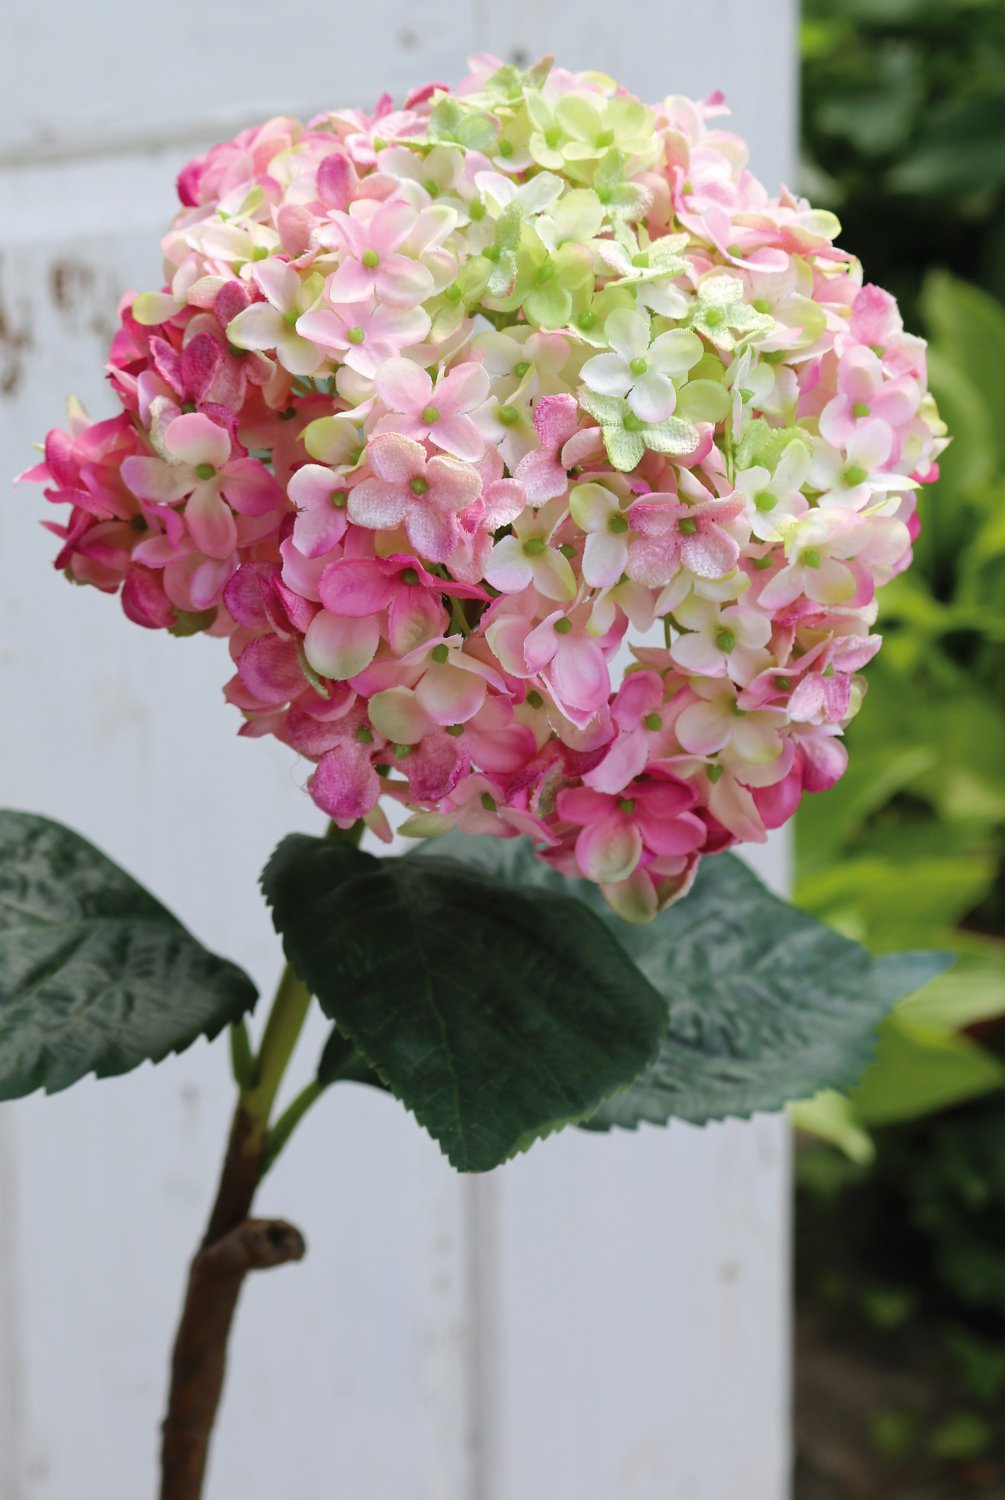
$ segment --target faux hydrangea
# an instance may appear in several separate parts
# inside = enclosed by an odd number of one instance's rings
[[[456,92],[432,83],[395,105],[266,122],[194,160],[179,177],[181,208],[164,240],[165,286],[124,299],[108,366],[119,414],[93,424],[76,408],[29,476],[70,516],[57,524],[59,569],[120,598],[127,617],[145,627],[226,638],[234,668],[225,690],[250,736],[273,734],[312,763],[307,789],[341,828],[360,820],[388,838],[388,804],[405,806],[404,833],[527,835],[550,865],[596,882],[620,914],[641,921],[687,890],[702,855],[764,837],[845,770],[842,731],[863,697],[861,670],[878,648],[875,590],[910,563],[917,486],[934,478],[944,432],[927,391],[924,343],[905,332],[895,304],[835,242],[838,222],[785,190],[773,197],[748,169],[745,143],[723,127],[721,97],[645,105],[604,76],[540,65],[526,72],[480,55]]]

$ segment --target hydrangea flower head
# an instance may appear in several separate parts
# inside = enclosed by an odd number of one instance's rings
[[[164,239],[164,287],[124,298],[108,364],[118,415],[92,424],[76,409],[28,474],[69,517],[48,524],[61,540],[56,566],[120,599],[128,618],[146,628],[205,632],[228,641],[234,672],[225,688],[249,735],[273,734],[306,758],[309,795],[341,827],[361,818],[384,838],[396,803],[415,837],[451,829],[533,839],[542,860],[597,883],[622,916],[643,921],[687,890],[702,856],[765,835],[845,769],[841,732],[863,698],[861,670],[878,648],[876,590],[910,563],[917,487],[933,478],[945,435],[927,391],[924,343],[905,332],[894,303],[834,241],[839,225],[784,189],[774,196],[748,170],[743,142],[722,128],[722,101],[672,97],[648,107],[600,73],[575,74],[545,63],[524,71],[480,55],[456,92],[431,84],[394,106],[267,122],[193,160],[178,179],[181,208]]]

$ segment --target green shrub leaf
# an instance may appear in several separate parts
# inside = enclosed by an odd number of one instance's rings
[[[0,814],[0,1100],[19,1097],[37,1089],[59,1091],[93,1071],[99,1078],[124,1073],[148,1060],[156,1062],[189,1046],[200,1034],[212,1037],[255,1005],[256,991],[250,979],[235,965],[208,952],[151,894],[78,834],[38,815],[3,810]]]
[[[951,956],[935,952],[898,954],[874,960],[865,949],[770,894],[747,866],[729,853],[703,860],[692,892],[645,927],[626,924],[607,909],[596,887],[586,882],[569,882],[540,863],[523,842],[450,836],[432,846],[526,888],[570,889],[603,920],[642,975],[668,1002],[669,1024],[658,1059],[630,1086],[607,1100],[588,1123],[591,1128],[633,1127],[643,1121],[665,1125],[672,1117],[696,1123],[775,1110],[826,1088],[845,1090],[856,1083],[873,1055],[875,1028],[897,1001],[946,969]]]
[[[542,1135],[590,1115],[613,1092],[628,1085],[656,1055],[666,1028],[666,1004],[628,958],[603,919],[561,882],[551,888],[507,879],[505,870],[456,861],[442,842],[402,858],[377,859],[332,841],[293,834],[280,845],[263,874],[263,886],[291,963],[340,1029],[461,1170],[478,1171],[494,1167]],[[451,854],[466,847],[465,839],[450,842]]]

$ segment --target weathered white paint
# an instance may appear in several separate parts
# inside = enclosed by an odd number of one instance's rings
[[[211,1499],[386,1500],[783,1500],[787,1492],[787,1145],[781,1122],[598,1138],[567,1132],[488,1179],[459,1180],[394,1101],[346,1087],[324,1101],[266,1185],[261,1206],[304,1225],[312,1252],[303,1264],[247,1285],[211,1479]],[[113,0],[91,7],[6,0],[0,61],[0,476],[22,467],[69,389],[104,411],[99,360],[119,291],[157,282],[157,235],[170,211],[172,174],[192,149],[267,112],[363,101],[432,76],[456,78],[473,47],[607,68],[648,95],[726,88],[762,176],[775,180],[789,171],[793,112],[793,0],[756,12],[741,0],[617,5],[429,0],[348,8],[179,0],[169,11]],[[206,1209],[230,1103],[225,1054],[202,1044],[161,1068],[0,1109],[0,1498],[10,1500],[139,1500],[153,1493],[155,1429],[184,1264]],[[203,640],[178,642],[126,626],[114,603],[55,576],[38,491],[21,491],[0,503],[0,803],[38,809],[81,828],[156,890],[201,937],[242,961],[267,988],[280,961],[254,882],[269,849],[286,830],[317,827],[298,766],[277,745],[236,740],[233,713],[221,703],[222,647]],[[786,876],[777,847],[763,868],[779,884]],[[322,1031],[301,1043],[304,1075]]]

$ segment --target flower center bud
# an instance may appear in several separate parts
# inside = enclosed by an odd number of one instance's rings
[[[484,218],[486,213],[486,206],[479,198],[473,199],[468,208],[469,217],[474,221],[477,222]]]
[[[752,304],[754,310],[763,315],[770,313],[771,309],[770,303],[766,299],[760,298],[754,300]]]
[[[480,801],[482,806],[486,811],[491,813],[496,811],[497,804],[488,792],[482,794]]]
[[[567,617],[562,617],[555,622],[554,628],[556,633],[563,635],[570,633],[572,629],[572,623]]]
[[[556,126],[552,126],[547,128],[544,134],[546,143],[549,147],[553,149],[557,148],[561,141],[562,137],[560,129]]]
[[[412,752],[412,746],[399,743],[393,747],[393,755],[396,760],[401,761],[408,757]]]
[[[804,565],[815,569],[821,567],[821,560],[819,552],[815,549],[809,548],[803,551],[802,556],[802,561]]]
[[[618,513],[611,516],[608,522],[608,529],[611,533],[618,534],[623,533],[628,530],[628,521],[622,514]]]
[[[629,366],[631,373],[636,376],[641,376],[646,374],[648,369],[647,360],[643,357],[639,356],[632,359]]]
[[[514,367],[514,373],[521,378],[527,374],[531,368],[531,362],[524,360],[517,363]]]
[[[371,248],[365,249],[361,258],[364,266],[368,269],[376,269],[380,264],[380,254]]]
[[[763,570],[771,567],[772,559],[770,554],[764,556],[752,559],[752,566],[758,570]]]
[[[629,412],[623,417],[623,427],[625,431],[636,433],[640,431],[645,425],[641,419],[633,413]]]
[[[536,281],[538,285],[544,285],[551,281],[555,277],[556,273],[555,266],[549,261],[547,261],[539,267],[536,273]]]
[[[615,136],[612,130],[608,129],[600,132],[596,138],[595,143],[596,147],[600,149],[606,149],[613,145],[615,140]]]
[[[712,764],[707,767],[707,775],[710,782],[714,785],[721,777],[725,768],[720,764]]]
[[[401,575],[402,582],[407,586],[416,586],[419,582],[419,577],[417,571],[413,568],[406,568]]]
[[[499,153],[503,158],[507,158],[513,155],[514,150],[514,146],[512,142],[504,138],[499,141],[498,146]]]
[[[735,636],[729,629],[723,628],[718,631],[716,637],[716,643],[719,649],[725,653],[729,653],[735,648]]]
[[[432,661],[442,664],[447,662],[449,658],[449,647],[444,643],[440,643],[431,650]]]
[[[756,509],[760,512],[765,513],[769,512],[775,508],[778,502],[776,496],[768,490],[761,490],[754,497],[754,504]]]
[[[851,409],[853,417],[858,418],[869,417],[871,409],[868,404],[861,402],[855,402]]]
[[[500,422],[507,426],[515,424],[519,419],[519,413],[516,407],[507,404],[499,407],[497,414]]]
[[[453,737],[460,737],[464,732],[464,724],[454,724],[454,725],[445,726],[447,734]]]
[[[410,480],[409,487],[413,494],[417,496],[421,496],[427,493],[429,489],[429,483],[421,476],[417,475]]]
[[[792,685],[792,679],[787,676],[776,676],[775,681],[776,687],[783,691],[787,691],[791,689]]]
[[[363,343],[365,338],[365,333],[362,327],[354,326],[347,329],[347,336],[349,342],[355,345],[359,345]]]
[[[423,185],[430,197],[434,199],[438,197],[439,189],[434,180],[430,178],[425,180]]]
[[[580,328],[585,331],[591,330],[595,325],[597,321],[597,316],[591,309],[586,309],[577,317],[577,323]]]
[[[679,523],[679,532],[684,535],[690,536],[696,534],[698,527],[697,522],[693,519],[689,517],[685,517]]]
[[[835,668],[833,663],[829,663],[823,670],[822,675],[825,678],[829,678],[835,676]]]
[[[618,808],[627,816],[631,816],[635,808],[635,799],[629,798],[620,798],[618,801]]]
[[[217,471],[213,464],[206,462],[197,465],[195,471],[197,478],[202,481],[208,481],[215,477]]]
[[[644,716],[643,721],[643,725],[648,731],[655,732],[659,730],[663,727],[663,722],[662,717],[657,713],[653,712]]]
[[[369,744],[373,742],[374,737],[371,729],[364,725],[359,727],[355,732],[354,737],[357,743],[365,744]]]
[[[284,324],[290,328],[294,328],[300,316],[299,310],[295,308],[284,311],[282,316]]]
[[[868,471],[860,466],[856,465],[850,465],[845,468],[844,475],[846,482],[849,487],[855,487],[864,483],[868,477]]]
[[[542,708],[544,704],[543,696],[536,689],[530,689],[526,695],[526,701],[531,708],[536,710]]]
[[[720,326],[724,321],[725,316],[721,309],[712,307],[706,310],[704,315],[706,324],[710,327],[714,328]]]
[[[455,305],[461,301],[463,295],[460,288],[456,284],[452,284],[446,288],[444,295],[448,302]]]
[[[647,251],[640,251],[633,256],[631,260],[632,266],[639,269],[647,269],[649,265],[649,256]]]
[[[531,557],[541,555],[546,549],[546,541],[540,537],[531,537],[526,540],[523,545],[523,550],[526,555]]]
[[[348,493],[344,490],[333,490],[328,498],[333,508],[341,509],[346,507],[348,499]]]
[[[571,543],[564,543],[559,546],[558,550],[567,560],[571,560],[576,554],[576,549]]]
[[[440,413],[437,407],[433,405],[428,405],[421,411],[421,419],[424,424],[428,426],[433,424],[438,421],[440,417]]]
[[[268,249],[264,246],[259,245],[252,248],[251,257],[252,262],[259,262],[268,258],[269,253]]]

